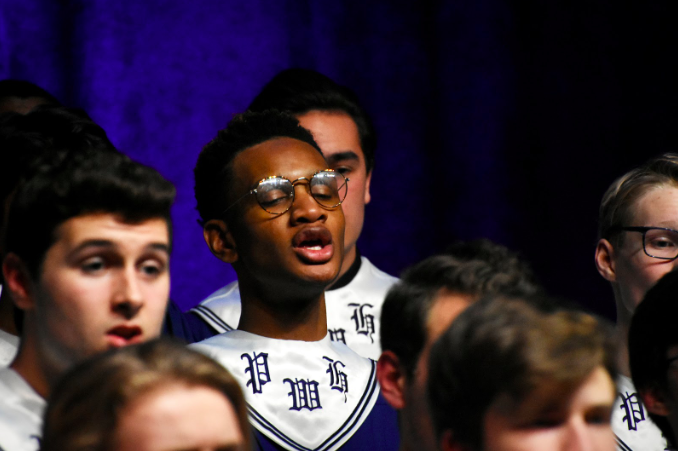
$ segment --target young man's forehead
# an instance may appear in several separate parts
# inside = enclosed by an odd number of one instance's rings
[[[313,134],[328,162],[332,164],[336,162],[354,159],[366,165],[365,156],[358,127],[355,121],[347,112],[339,110],[329,110],[313,109],[296,115],[301,125]]]
[[[330,153],[323,151],[323,154],[329,164],[336,164],[343,161],[347,161],[352,160],[352,161],[361,162],[364,166],[364,156],[362,157],[356,152],[352,150],[347,150],[345,151],[341,151]],[[357,151],[361,152],[360,150]]]
[[[236,178],[247,178],[249,183],[256,182],[266,177],[279,175],[290,178],[296,174],[301,174],[300,176],[310,176],[314,171],[326,169],[328,165],[323,155],[311,145],[303,141],[288,137],[276,137],[263,142],[242,151],[235,157],[233,162],[234,174]],[[311,174],[305,174],[311,170]]]
[[[55,231],[56,242],[63,241],[75,246],[84,243],[93,243],[91,244],[119,241],[123,244],[128,244],[130,238],[136,237],[149,246],[157,247],[161,245],[169,246],[169,224],[165,218],[152,218],[136,221],[129,221],[118,215],[111,213],[92,213],[72,217],[60,224]]]
[[[648,207],[648,203],[655,197],[671,189],[678,189],[676,186],[662,183],[661,183],[639,187],[637,192],[627,201],[620,205],[620,209],[624,215],[626,220],[633,222],[638,214],[640,212]],[[636,225],[634,224],[620,224],[624,226]]]

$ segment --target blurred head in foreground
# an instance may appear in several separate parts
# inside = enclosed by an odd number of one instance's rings
[[[391,406],[399,410],[399,418],[401,438],[401,451],[427,451],[437,449],[425,396],[430,348],[439,336],[464,309],[477,300],[488,295],[506,295],[527,296],[536,294],[540,289],[528,265],[504,246],[483,239],[472,241],[455,243],[446,253],[428,258],[406,270],[401,280],[390,289],[383,306],[381,320],[381,340],[383,352],[378,362],[377,373],[384,396]]]
[[[557,309],[548,301],[498,297],[488,297],[477,302],[462,312],[432,348],[430,357],[429,400],[437,439],[443,451],[460,450],[526,451],[580,449],[608,451],[615,450],[615,438],[610,426],[611,410],[615,395],[613,379],[613,347],[608,327],[590,315],[572,310]]]
[[[238,384],[228,371],[209,358],[173,342],[158,340],[102,354],[77,366],[64,377],[53,392],[46,414],[42,450],[100,451],[211,450],[250,450],[250,436],[245,402]]]

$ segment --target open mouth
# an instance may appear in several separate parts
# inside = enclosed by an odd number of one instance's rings
[[[137,326],[117,326],[107,331],[107,336],[112,346],[117,347],[125,346],[131,344],[141,341],[142,335],[142,330]]]
[[[332,243],[332,237],[330,232],[326,228],[320,227],[306,228],[299,232],[294,236],[293,243],[294,247],[302,247],[318,249],[322,249],[323,247]]]
[[[295,235],[293,239],[292,244],[297,254],[310,263],[324,263],[328,261],[332,258],[333,254],[332,236],[328,229],[321,227],[310,227],[302,230]]]

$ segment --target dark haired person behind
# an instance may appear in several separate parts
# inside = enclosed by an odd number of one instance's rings
[[[387,290],[397,279],[381,271],[357,251],[357,242],[362,230],[366,205],[371,201],[370,186],[375,159],[376,137],[370,118],[352,90],[313,70],[299,69],[288,69],[279,73],[266,85],[249,106],[248,110],[260,112],[271,109],[290,112],[299,120],[300,124],[311,132],[327,161],[327,167],[335,170],[350,179],[346,198],[342,204],[346,224],[344,242],[345,254],[338,279],[329,286],[325,295],[329,333],[332,340],[343,342],[361,355],[377,360],[380,354],[380,317],[381,307]],[[237,327],[241,310],[239,287],[238,282],[233,282],[214,293],[192,310],[219,333]]]
[[[30,82],[23,80],[10,79],[0,80],[0,113],[11,112],[16,112],[22,114],[26,114],[38,106],[42,105],[61,106],[60,102],[52,95],[42,88]]]
[[[16,188],[22,174],[43,153],[68,149],[76,152],[90,150],[116,152],[103,129],[96,124],[81,110],[62,107],[46,107],[42,106],[24,115],[14,112],[0,115],[0,255],[4,255],[4,235],[6,215],[9,205],[11,194]],[[20,322],[20,315],[14,307],[7,291],[0,286],[0,366],[8,365],[18,350],[19,332],[16,322]]]
[[[491,296],[476,302],[461,313],[433,346],[430,355],[428,394],[437,441],[442,451],[564,451],[568,450],[611,451],[615,449],[615,438],[610,425],[611,410],[615,396],[614,346],[608,327],[590,315],[572,310],[559,310],[538,299]]]
[[[383,351],[378,363],[377,373],[383,395],[393,407],[399,410],[401,441],[401,451],[432,451],[437,450],[425,395],[427,378],[428,356],[431,346],[459,313],[482,296],[493,294],[510,294],[531,295],[541,291],[528,265],[505,247],[484,239],[457,243],[449,248],[446,254],[430,257],[406,270],[401,280],[390,289],[383,306],[381,322],[381,339]]]
[[[195,170],[195,193],[206,243],[217,258],[232,265],[238,276],[242,306],[238,329],[215,336],[192,346],[214,358],[231,371],[243,388],[259,445],[264,449],[371,450],[394,450],[397,446],[396,413],[381,399],[375,372],[375,362],[359,355],[343,344],[331,341],[328,333],[324,289],[338,277],[343,255],[344,217],[341,206],[347,191],[346,179],[338,172],[331,170],[311,135],[294,117],[274,111],[237,115],[201,152]]]
[[[678,429],[678,347],[678,329],[676,325],[678,317],[678,272],[674,271],[663,276],[648,292],[637,308],[631,322],[629,333],[629,353],[630,365],[633,382],[654,423],[659,427],[672,449],[676,447],[676,433]],[[638,411],[630,411],[629,415],[638,415]]]
[[[24,312],[19,352],[8,368],[0,369],[0,448],[6,451],[38,449],[45,401],[59,376],[75,364],[102,351],[141,342],[158,336],[169,293],[170,210],[175,194],[174,187],[155,170],[134,162],[120,153],[87,148],[77,152],[71,150],[45,152],[24,176],[13,195],[8,214],[4,258],[2,266],[6,290],[17,307]]]
[[[25,114],[41,105],[50,105],[57,106],[61,103],[48,92],[34,84],[23,80],[6,79],[0,81],[0,117],[5,113]],[[2,225],[7,196],[13,189],[24,162],[31,153],[22,148],[16,149],[4,139],[8,131],[7,127],[3,123],[0,133],[0,242],[2,238]],[[0,366],[8,364],[17,352],[19,340],[14,318],[15,312],[11,303],[7,296],[2,299],[2,278],[0,274]],[[2,247],[0,243],[0,255],[2,255]],[[14,128],[11,124],[9,129]]]
[[[45,416],[42,451],[146,451],[189,450],[214,451],[247,451],[251,449],[246,405],[240,387],[231,374],[215,361],[182,345],[168,341],[155,340],[107,352],[77,365],[62,377],[50,397]]]

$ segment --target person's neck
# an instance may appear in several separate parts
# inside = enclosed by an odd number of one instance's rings
[[[411,428],[417,426],[410,424],[405,424],[403,417],[406,413],[399,409],[398,413],[399,425],[401,433],[399,451],[415,451],[421,449],[416,442],[416,437],[414,433]]]
[[[631,377],[630,365],[629,362],[628,339],[629,325],[623,322],[618,321],[615,328],[616,340],[618,344],[617,348],[616,363],[617,371],[624,376]]]
[[[49,395],[51,387],[51,382],[57,379],[60,373],[55,370],[51,371],[47,362],[42,360],[37,350],[34,339],[23,333],[20,345],[17,355],[9,367],[16,371],[40,396],[46,399]]]
[[[242,308],[238,329],[258,335],[277,339],[311,341],[319,341],[327,335],[327,324],[324,291],[303,295],[299,293],[295,296],[285,296],[282,292],[275,295],[258,293],[239,282]]]
[[[349,250],[345,250],[344,256],[338,277],[334,281],[332,284],[327,287],[327,290],[330,290],[338,288],[347,284],[346,278],[344,276],[356,267],[356,263],[359,268],[359,261],[360,255],[355,245]]]
[[[615,339],[617,346],[616,365],[618,373],[631,378],[628,347],[628,335],[632,316],[632,312],[627,309],[622,299],[621,293],[618,286],[613,285],[617,316],[616,314]]]
[[[2,330],[13,335],[19,335],[16,325],[14,321],[14,306],[9,294],[9,290],[5,288],[0,295],[0,330]]]
[[[360,269],[362,264],[360,253],[356,251],[354,254],[354,261],[344,270],[343,268],[341,273],[330,286],[326,289],[327,291],[336,290],[344,287],[351,283],[356,276]]]

